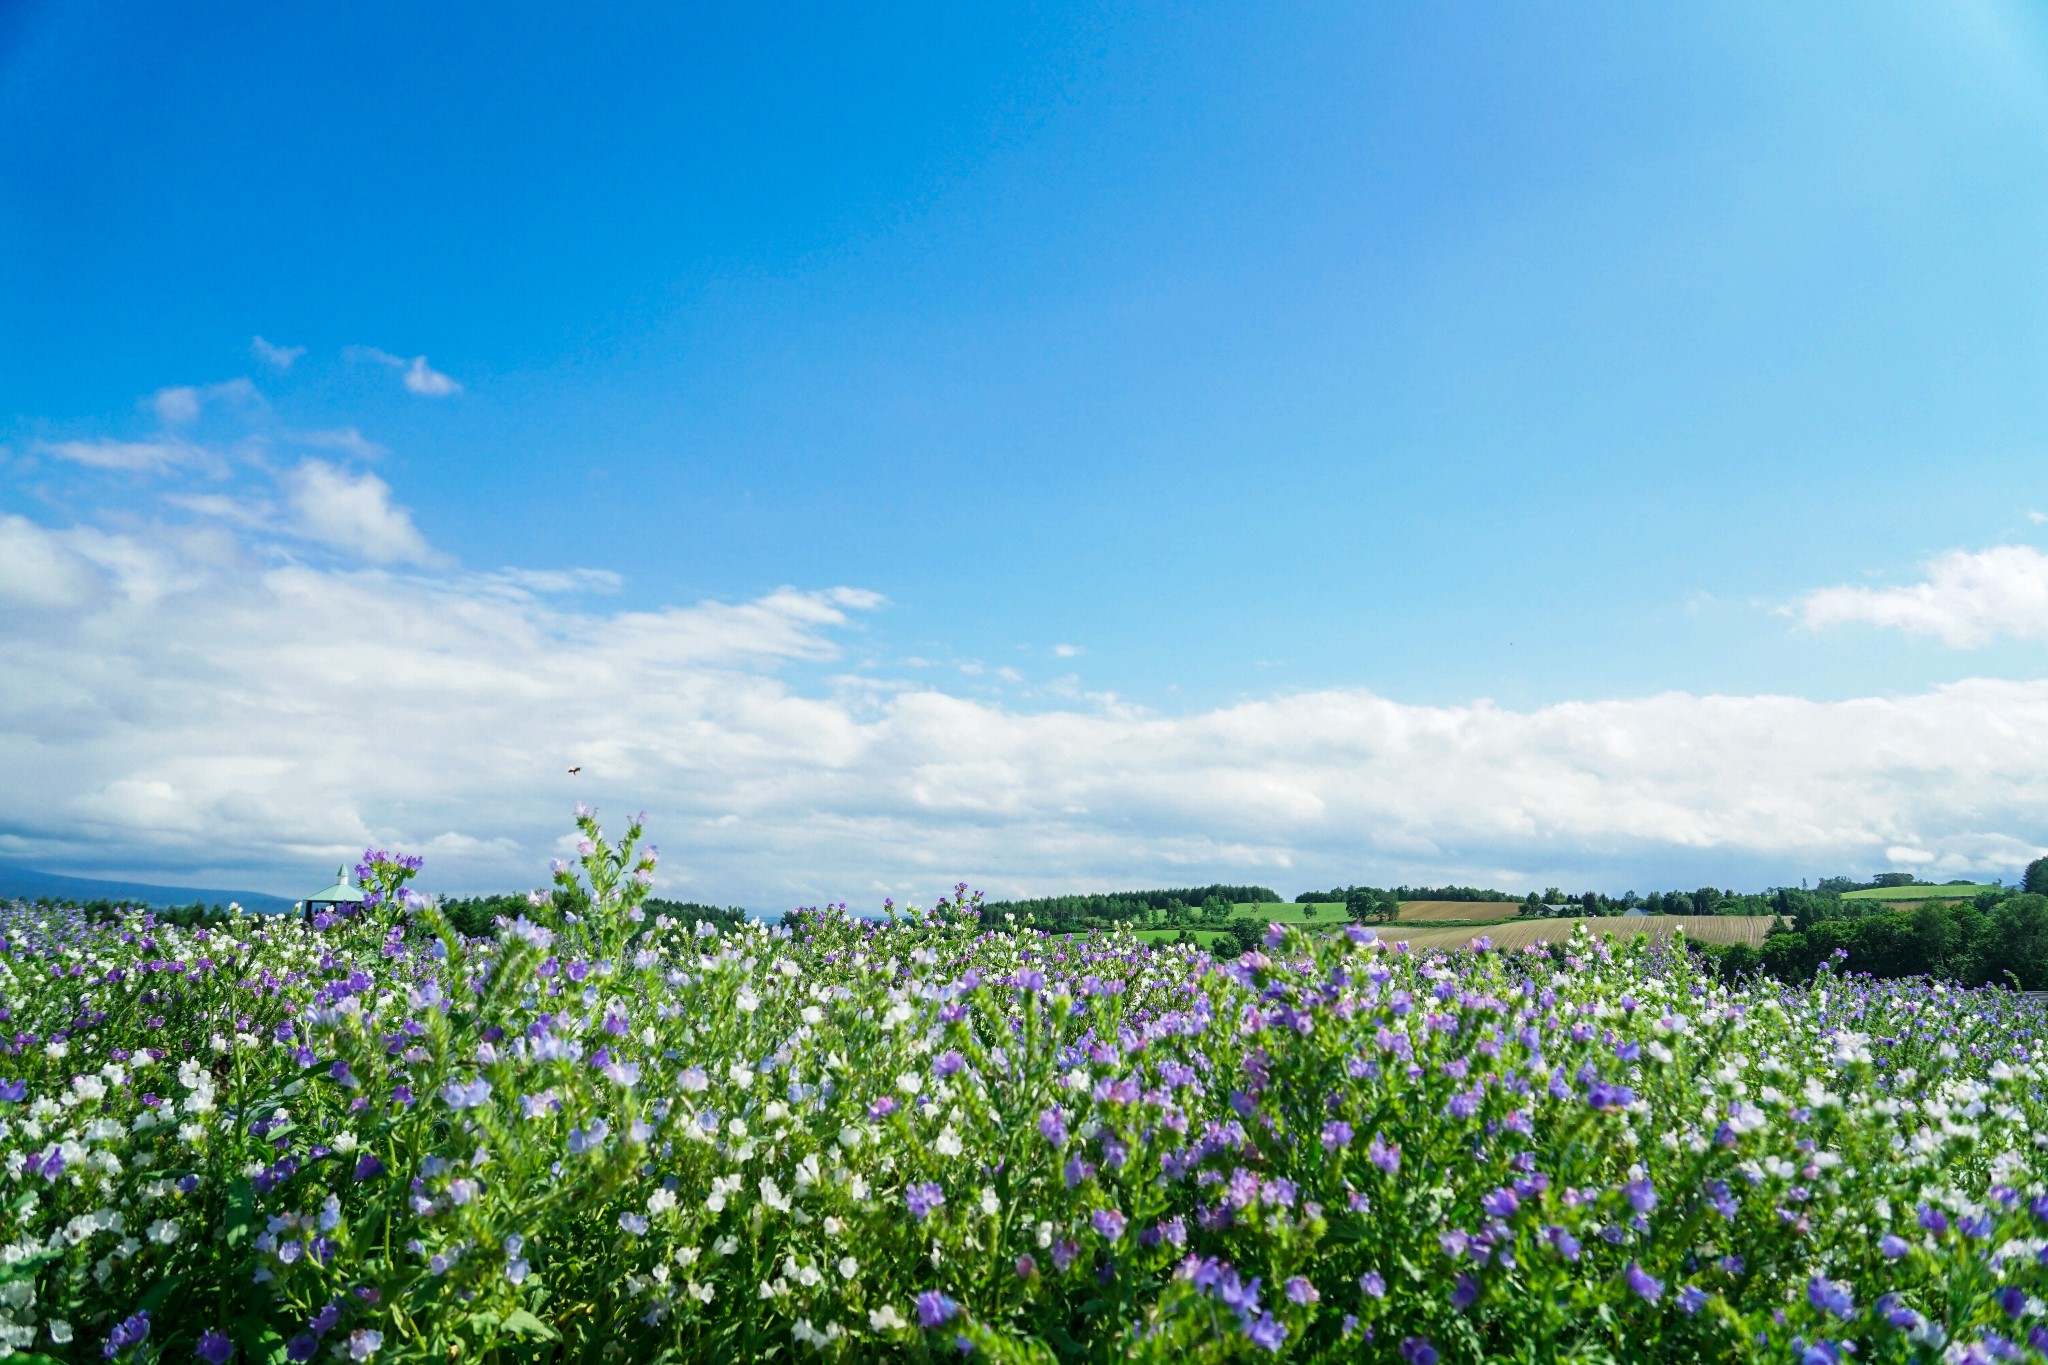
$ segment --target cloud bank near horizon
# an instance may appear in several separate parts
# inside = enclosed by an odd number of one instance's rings
[[[1479,877],[1709,854],[1818,869],[1883,864],[1955,875],[2009,871],[2034,856],[2048,785],[2048,682],[1968,680],[1915,695],[1821,703],[1792,697],[1668,695],[1513,709],[1406,704],[1360,690],[1301,693],[1175,717],[1103,700],[1036,712],[833,668],[876,595],[844,587],[645,611],[593,609],[577,593],[604,578],[295,560],[247,528],[57,529],[11,515],[0,519],[0,603],[12,647],[0,657],[0,762],[15,778],[0,795],[0,856],[75,870],[156,868],[224,877],[323,867],[368,842],[423,851],[442,886],[533,885],[563,841],[564,807],[578,797],[655,811],[667,891],[757,904],[932,890],[959,875],[997,892],[1220,878],[1292,884],[1398,875]]]
[[[846,659],[880,597],[851,585],[642,611],[605,605],[619,580],[603,570],[468,570],[433,548],[388,484],[359,464],[382,453],[353,430],[216,443],[188,431],[209,409],[264,413],[264,398],[245,380],[158,392],[155,436],[45,444],[35,451],[88,477],[156,478],[154,515],[63,526],[0,513],[0,766],[0,856],[73,872],[238,880],[285,891],[370,842],[427,854],[430,886],[460,890],[537,884],[578,799],[654,812],[666,893],[773,908],[827,898],[924,897],[962,877],[994,894],[1216,880],[1263,881],[1287,891],[1354,880],[1606,885],[1618,876],[1672,884],[1710,868],[1791,877],[1884,865],[1949,876],[2009,874],[2041,851],[2048,792],[2048,680],[1968,679],[1911,695],[1835,700],[1675,693],[1511,710],[1488,703],[1416,706],[1358,689],[1299,693],[1173,716],[1078,691],[1037,707],[958,695]],[[1916,588],[1830,588],[1801,600],[1809,628],[1859,621],[1928,633],[1957,646],[2039,630],[2048,555],[2008,547],[1939,559]]]

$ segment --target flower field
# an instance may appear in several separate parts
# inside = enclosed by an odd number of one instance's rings
[[[1599,940],[1442,955],[1286,926],[1234,963],[1121,937],[1067,939],[985,930],[964,898],[874,924],[831,910],[717,935],[641,915],[653,863],[636,824],[615,844],[585,814],[582,862],[489,940],[456,937],[407,888],[418,861],[368,853],[362,915],[182,928],[23,909],[0,912],[0,1350],[28,1360],[305,1361],[900,1359],[1879,1361],[2037,1359],[2047,1341],[2048,1122],[2038,1001],[1910,983],[1724,986],[1682,949]]]

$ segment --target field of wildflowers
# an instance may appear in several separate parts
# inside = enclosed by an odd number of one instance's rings
[[[615,843],[583,812],[583,858],[488,940],[456,936],[407,887],[418,860],[366,853],[364,913],[316,921],[244,919],[192,929],[24,909],[0,913],[0,1355],[65,1361],[1131,1359],[1969,1361],[2042,1358],[2048,1201],[2042,1004],[2011,994],[1909,982],[1722,983],[1682,948],[1606,940],[1435,955],[1292,925],[1227,965],[1189,949],[983,930],[965,897],[876,924],[831,909],[731,932],[699,932],[641,913],[653,862],[637,822]]]

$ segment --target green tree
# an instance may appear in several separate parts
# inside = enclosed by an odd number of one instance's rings
[[[2023,990],[2048,989],[2048,898],[2038,894],[2025,894],[2003,901],[1987,916],[1972,948],[1963,975],[1966,981],[2014,985]]]
[[[2034,859],[2028,864],[2025,870],[2022,888],[2027,894],[2048,894],[2048,857]]]

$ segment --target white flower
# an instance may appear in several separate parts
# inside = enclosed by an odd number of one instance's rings
[[[50,1319],[47,1324],[48,1333],[53,1343],[61,1345],[70,1343],[73,1338],[73,1330],[68,1321],[61,1319]]]
[[[360,1141],[353,1132],[344,1130],[335,1134],[330,1141],[330,1146],[334,1152],[344,1155],[350,1154],[357,1150]]]
[[[160,1245],[168,1246],[177,1242],[183,1233],[179,1221],[158,1219],[147,1226],[146,1234],[149,1240]]]
[[[1000,1203],[997,1193],[993,1188],[984,1186],[981,1192],[980,1199],[980,1209],[986,1217],[996,1217],[1000,1211]]]
[[[733,1085],[742,1089],[750,1088],[755,1078],[755,1073],[752,1068],[744,1063],[736,1061],[730,1064],[728,1073],[730,1081]]]
[[[355,1361],[366,1360],[381,1348],[383,1338],[380,1332],[370,1329],[356,1329],[351,1333],[348,1344],[348,1352],[351,1359]]]
[[[644,1216],[629,1212],[619,1214],[618,1223],[621,1229],[634,1236],[644,1235],[648,1227],[648,1221]]]
[[[807,1006],[801,1012],[801,1017],[804,1023],[815,1026],[823,1022],[824,1016],[823,1011],[816,1006]]]
[[[658,1215],[676,1207],[678,1201],[674,1192],[665,1188],[654,1190],[647,1200],[647,1210],[650,1215]]]
[[[770,1208],[780,1212],[788,1212],[790,1208],[790,1200],[772,1177],[763,1177],[758,1184],[763,1202]]]
[[[962,1140],[957,1132],[949,1125],[940,1135],[935,1144],[937,1150],[942,1156],[953,1157],[959,1156],[963,1150]]]
[[[850,1255],[840,1259],[836,1266],[843,1278],[850,1280],[858,1273],[858,1262]]]
[[[877,1332],[897,1330],[907,1326],[904,1318],[893,1305],[885,1305],[880,1308],[871,1311],[869,1317],[871,1328]]]
[[[750,1014],[758,1010],[761,1003],[760,997],[749,987],[743,987],[737,995],[735,1003],[742,1012]]]
[[[895,1087],[905,1095],[914,1096],[922,1089],[922,1080],[916,1073],[907,1071],[898,1075],[895,1080]]]

